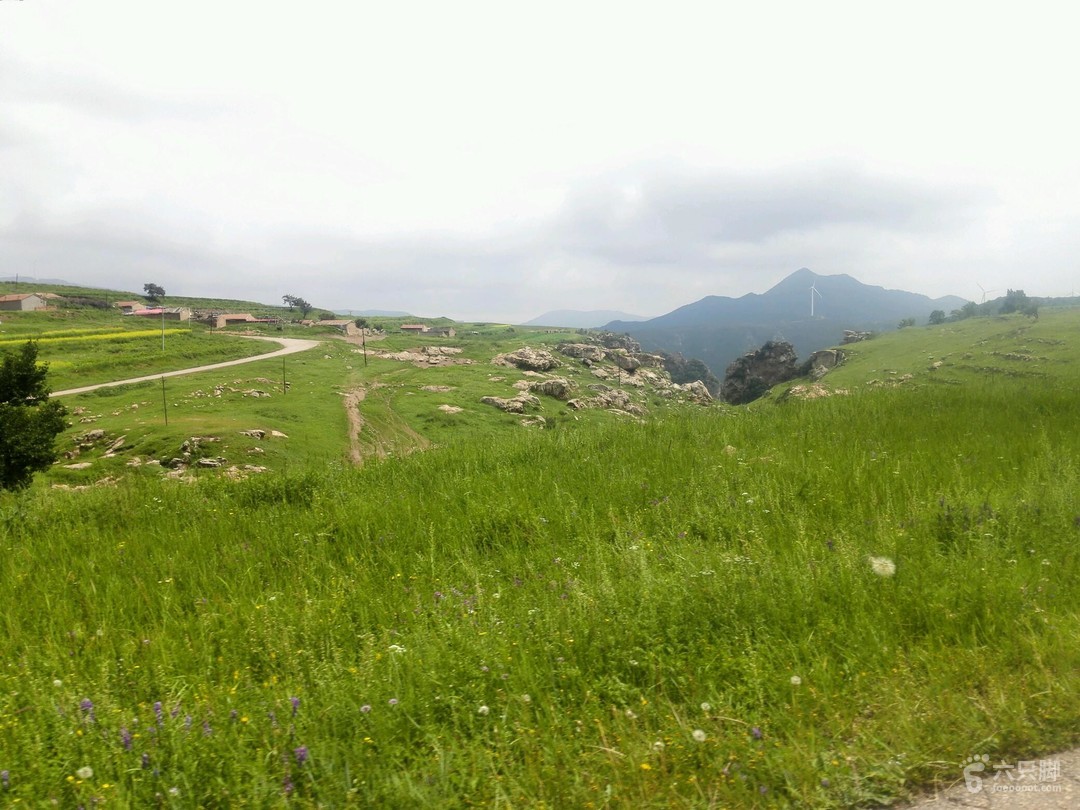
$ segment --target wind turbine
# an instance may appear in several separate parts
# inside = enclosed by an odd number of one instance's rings
[[[976,283],[982,292],[982,302],[980,303],[985,303],[986,301],[987,294],[990,293],[996,292],[996,290],[988,290],[982,287],[982,284]]]
[[[810,289],[811,293],[810,299],[811,305],[811,310],[810,314],[813,319],[814,316],[815,308],[815,296],[822,298],[821,293],[816,290],[816,282],[812,284]]]

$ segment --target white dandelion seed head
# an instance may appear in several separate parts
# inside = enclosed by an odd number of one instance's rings
[[[653,750],[658,752],[664,750],[665,744],[661,741],[655,741],[652,745]]]
[[[94,773],[93,769],[89,766],[83,766],[76,771],[76,776],[80,779],[84,780],[88,780],[92,778]]]
[[[407,650],[402,646],[395,644],[391,644],[388,649],[390,653],[403,653]]]
[[[800,686],[802,683],[802,678],[798,675],[792,675],[790,679],[790,683],[794,686]]]
[[[479,715],[483,716],[487,716],[490,711],[489,707],[486,705],[481,705],[477,711]]]
[[[52,683],[54,687],[58,688],[62,687],[63,683],[62,680],[58,679],[54,679]]]
[[[636,719],[637,715],[629,708],[625,710],[625,716],[630,719]]]
[[[889,557],[869,557],[871,567],[874,573],[881,577],[891,577],[895,575],[896,571],[896,565]]]
[[[522,702],[527,703],[531,703],[532,699],[530,695],[528,694],[523,694],[521,697]]]
[[[707,702],[702,702],[700,705],[701,710],[705,712],[711,711],[711,704]]]
[[[707,735],[705,731],[701,729],[695,729],[692,733],[693,739],[698,742],[703,742],[707,739]]]

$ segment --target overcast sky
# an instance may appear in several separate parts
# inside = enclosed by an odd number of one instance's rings
[[[707,296],[762,292],[800,267],[935,296],[1023,287],[1029,295],[1067,295],[1080,289],[1080,113],[1075,102],[1080,53],[1067,3],[835,3],[701,2],[412,2],[228,0],[207,4],[137,0],[0,0],[0,276],[25,275],[139,291],[151,281],[173,294],[230,297],[273,303],[292,293],[324,308],[405,310],[423,316],[522,322],[551,309],[614,309],[652,317]]]

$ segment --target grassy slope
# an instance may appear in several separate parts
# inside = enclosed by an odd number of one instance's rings
[[[1075,312],[1038,321],[964,322],[944,331],[908,330],[855,347],[856,357],[825,380],[853,393],[822,400],[672,414],[644,425],[595,424],[587,430],[514,431],[358,469],[297,462],[290,473],[235,483],[209,478],[189,487],[133,478],[118,487],[2,501],[6,540],[0,566],[4,646],[0,682],[0,767],[11,771],[11,796],[73,804],[98,796],[120,803],[246,801],[257,806],[293,799],[323,805],[848,806],[900,796],[915,782],[958,779],[960,760],[974,753],[1029,756],[1073,741],[1080,708],[1080,595],[1076,591],[1080,477],[1080,410],[1074,406],[1080,346]],[[312,357],[296,371],[295,393],[321,385],[323,364],[356,365],[349,346]],[[255,401],[271,421],[285,419],[290,395]],[[896,576],[875,576],[871,556],[895,560]],[[866,377],[898,377],[916,375],[895,387],[866,386]],[[1001,357],[1044,344],[1031,362]]]

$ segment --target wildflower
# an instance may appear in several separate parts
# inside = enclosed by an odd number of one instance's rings
[[[761,729],[757,726],[753,726],[750,731],[751,735],[755,740],[759,740],[763,738],[763,733]]]
[[[388,704],[391,706],[396,706],[399,702],[397,698],[392,698],[388,700]]]
[[[298,712],[301,703],[300,698],[294,696],[289,698],[292,708],[292,716],[295,717]]]
[[[202,724],[202,728],[204,736],[211,736],[213,732],[208,720],[204,720]]]
[[[169,795],[176,797],[180,795],[180,790],[178,786],[173,786],[168,789]]]
[[[230,720],[235,721],[237,720],[239,715],[238,710],[234,709],[230,711]]]
[[[76,776],[80,779],[85,780],[90,780],[93,776],[93,769],[89,766],[83,766],[76,771]]]
[[[651,770],[651,766],[647,763],[644,762],[640,764],[640,769],[646,771]]]
[[[632,710],[628,708],[625,712],[626,717],[632,720],[636,719],[637,715]]]
[[[185,730],[189,731],[192,725],[193,719],[191,715],[185,715]]]
[[[365,704],[360,707],[360,711],[365,714],[370,712],[372,708],[370,704]]]
[[[149,770],[151,763],[149,754],[144,752],[141,758],[141,767],[145,770]]]
[[[875,574],[881,577],[891,577],[895,575],[896,569],[896,565],[890,558],[884,557],[870,557],[870,564],[872,569]]]
[[[298,765],[302,765],[307,761],[309,754],[308,748],[305,746],[296,747],[293,752]]]
[[[62,687],[63,683],[62,680],[58,679],[54,679],[52,683],[54,687],[58,688]]]
[[[132,749],[133,743],[133,737],[127,728],[120,728],[120,736],[123,747],[129,751]]]
[[[528,694],[523,694],[521,698],[522,702],[527,703],[525,704],[531,703],[532,697]]]
[[[9,788],[10,778],[10,774],[7,769],[0,771],[0,784],[5,790]]]
[[[395,644],[389,645],[388,651],[392,653],[403,653],[407,650],[402,646]]]
[[[294,789],[294,785],[293,784],[290,776],[286,774],[283,784],[283,793],[287,796],[291,795]]]
[[[702,702],[700,705],[701,710],[705,712],[711,711],[711,705],[707,702]]]
[[[478,713],[482,716],[487,716],[490,711],[489,707],[486,705],[482,705],[477,709]]]
[[[161,701],[156,701],[153,705],[153,709],[157,720],[159,724],[163,721],[163,707]]]
[[[665,749],[665,744],[661,741],[655,741],[652,745],[652,749],[657,752],[661,752]]]
[[[707,735],[705,731],[700,729],[695,729],[692,733],[693,739],[698,742],[703,742],[707,739]]]
[[[802,681],[801,677],[798,675],[792,675],[790,679],[791,685],[796,687],[801,685]]]

